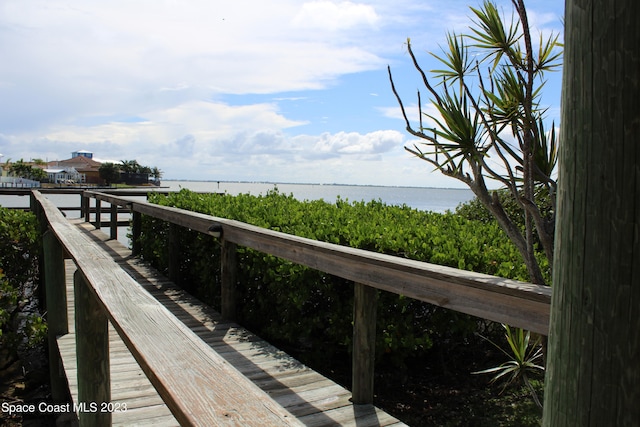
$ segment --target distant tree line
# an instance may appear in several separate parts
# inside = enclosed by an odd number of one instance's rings
[[[108,162],[102,163],[99,169],[99,174],[102,179],[104,179],[107,185],[121,182],[134,184],[141,183],[141,181],[147,182],[150,178],[155,181],[159,181],[162,176],[162,171],[156,167],[142,166],[135,160],[121,160],[119,164]]]
[[[22,159],[12,163],[10,159],[8,159],[5,164],[5,169],[6,167],[10,176],[12,176],[37,181],[44,181],[47,177],[47,173],[39,166],[46,165],[46,163],[40,159],[35,159],[31,162],[26,162]]]
[[[120,183],[137,184],[146,183],[150,180],[158,182],[162,176],[163,172],[157,167],[142,166],[135,160],[121,160],[120,163],[106,162],[101,164],[99,168],[99,176],[104,179],[107,185],[114,183]],[[30,162],[26,162],[22,159],[13,163],[9,158],[4,165],[10,176],[22,178],[37,181],[45,181],[49,175],[45,172],[46,162],[40,159],[35,159]]]

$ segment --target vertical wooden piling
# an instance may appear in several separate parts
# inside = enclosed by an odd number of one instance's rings
[[[61,402],[66,398],[67,390],[67,384],[56,341],[57,337],[68,333],[68,320],[65,276],[64,253],[62,246],[52,231],[46,231],[43,238],[44,277],[46,300],[48,334],[49,364],[52,396],[55,402]]]
[[[132,256],[139,256],[141,253],[141,247],[140,238],[141,234],[142,222],[141,213],[134,211],[132,213]]]
[[[85,221],[86,222],[90,222],[90,198],[85,196],[84,193],[81,196],[81,204],[82,214],[84,215]]]
[[[168,260],[167,264],[168,274],[168,278],[175,283],[179,285],[181,284],[180,275],[180,252],[179,227],[175,224],[171,223],[169,224],[168,241],[169,241],[168,248]]]
[[[111,426],[111,411],[102,411],[109,406],[111,398],[110,381],[108,320],[106,314],[79,269],[74,276],[75,314],[76,342],[78,389],[78,408],[80,425],[95,426]]]
[[[99,230],[101,227],[101,200],[100,200],[96,198],[95,201],[95,228]]]
[[[235,321],[237,316],[236,305],[237,262],[237,245],[222,238],[221,243],[221,314],[224,319]]]
[[[373,404],[375,345],[377,306],[377,289],[355,282],[354,289],[354,311],[353,318],[354,322],[352,368],[353,366],[352,381],[352,400],[354,404]]]
[[[111,203],[110,208],[110,238],[114,240],[117,240],[118,229],[118,210],[119,206],[113,203]]]

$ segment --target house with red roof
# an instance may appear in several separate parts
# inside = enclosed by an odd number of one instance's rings
[[[69,159],[49,162],[47,165],[47,171],[58,174],[72,174],[77,173],[77,176],[80,181],[76,181],[76,183],[90,184],[104,184],[104,180],[99,176],[99,169],[102,163],[93,159],[93,153],[85,150],[81,150],[72,153],[72,157]]]

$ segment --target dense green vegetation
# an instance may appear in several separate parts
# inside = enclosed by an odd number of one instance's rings
[[[517,250],[494,221],[474,221],[453,213],[441,214],[416,210],[406,206],[389,206],[379,201],[355,202],[339,199],[332,203],[324,201],[301,201],[275,191],[259,196],[245,194],[236,196],[205,195],[184,190],[168,196],[152,195],[151,202],[237,220],[263,227],[317,240],[511,278],[526,280],[527,271]],[[267,339],[310,352],[322,348],[322,359],[348,350],[352,333],[352,284],[345,280],[242,247],[239,251],[239,265],[240,321]],[[381,292],[378,307],[377,362],[406,368],[408,362],[424,356],[435,343],[441,346],[465,341],[486,324],[474,318],[386,292]],[[181,231],[172,243],[181,245],[179,267],[182,285],[198,297],[214,306],[219,307],[220,251],[216,239],[195,232]],[[144,217],[141,238],[144,258],[161,270],[166,270],[168,264],[169,226],[161,221]]]
[[[431,52],[442,68],[426,72],[413,52],[411,39],[407,39],[407,50],[427,92],[427,98],[417,94],[417,123],[410,120],[389,68],[391,88],[401,109],[407,132],[419,140],[405,149],[443,174],[466,184],[518,248],[528,269],[530,281],[537,284],[547,283],[538,248],[543,248],[547,265],[553,260],[556,209],[546,209],[555,205],[557,190],[558,139],[554,124],[547,121],[548,106],[544,106],[541,99],[547,73],[561,68],[562,46],[557,33],[540,34],[538,46],[532,43],[537,37],[531,31],[524,0],[513,1],[511,17],[491,0],[485,0],[480,7],[471,7],[470,31],[466,33],[450,32],[440,54]],[[490,182],[497,183],[511,196],[507,207],[490,191]],[[423,109],[423,99],[438,111],[433,115]]]
[[[37,289],[38,277],[38,258],[40,238],[36,217],[31,213],[7,209],[0,207],[0,344],[3,351],[0,357],[0,367],[10,364],[17,359],[19,350],[21,346],[32,344],[37,340],[43,337],[46,328],[36,306],[33,306]]]
[[[99,174],[102,179],[104,179],[107,185],[124,182],[139,183],[148,177],[152,178],[156,181],[159,181],[163,173],[159,168],[140,165],[136,160],[122,160],[119,165],[111,162],[105,162],[100,165],[99,170]]]
[[[45,164],[42,160],[36,159],[32,162],[26,162],[22,159],[10,164],[10,159],[4,164],[11,176],[18,177],[36,181],[44,181],[47,177],[47,173],[42,168],[35,166]]]

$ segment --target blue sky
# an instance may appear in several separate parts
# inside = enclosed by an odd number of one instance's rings
[[[243,0],[227,2],[208,0],[112,0],[108,2],[80,0],[25,0],[0,2],[0,151],[5,159],[66,159],[72,151],[87,149],[101,160],[137,159],[141,164],[160,167],[166,179],[226,180],[457,187],[459,183],[433,172],[428,164],[414,158],[402,148],[415,142],[406,132],[385,71],[388,64],[406,104],[415,103],[415,92],[422,87],[405,48],[408,36],[426,71],[438,66],[426,52],[439,52],[447,31],[466,32],[470,16],[469,5],[476,7],[480,2],[420,0],[331,1],[327,0]],[[526,4],[535,34],[562,33],[563,2],[552,0],[528,0]],[[558,126],[561,72],[550,75],[544,95]],[[498,5],[511,16],[511,1],[499,0]]]

